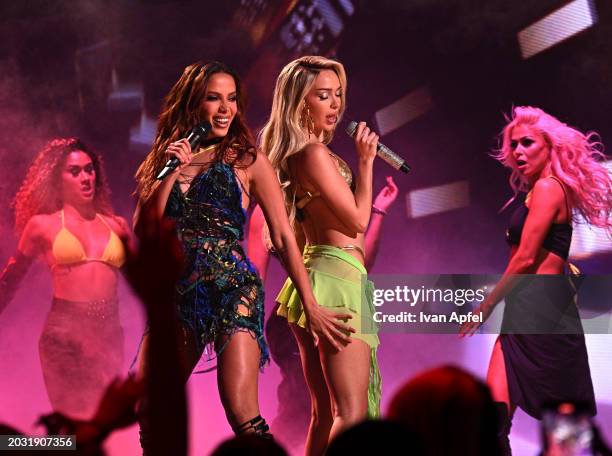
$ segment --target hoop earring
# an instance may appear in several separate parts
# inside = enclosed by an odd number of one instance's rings
[[[309,106],[304,100],[304,105],[302,111],[301,121],[300,124],[302,128],[306,127],[307,130],[309,135],[313,134],[314,128],[314,121],[311,116]],[[306,125],[303,124],[305,123]]]

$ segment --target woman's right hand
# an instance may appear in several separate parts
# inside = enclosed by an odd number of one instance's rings
[[[373,160],[376,156],[376,150],[379,138],[379,136],[368,128],[365,122],[359,122],[354,137],[355,144],[358,154],[360,160],[368,161]]]
[[[315,303],[306,311],[307,323],[307,330],[310,332],[317,347],[321,336],[337,350],[340,351],[345,346],[351,343],[350,333],[356,333],[355,329],[346,323],[347,320],[352,319],[352,315],[347,313],[342,314],[336,313]]]
[[[189,142],[186,138],[181,139],[181,140],[170,143],[165,152],[167,159],[176,158],[180,161],[179,165],[174,172],[175,173],[183,169],[190,164],[193,159],[194,154],[192,152],[191,146]]]

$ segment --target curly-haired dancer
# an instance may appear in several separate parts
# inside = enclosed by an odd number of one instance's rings
[[[501,438],[506,454],[511,453],[508,438],[511,418],[517,405],[534,418],[541,419],[543,406],[558,402],[573,402],[583,404],[591,414],[597,413],[583,330],[574,300],[574,291],[568,278],[564,276],[572,235],[572,214],[577,211],[590,225],[612,230],[612,181],[609,171],[600,163],[605,157],[593,133],[583,134],[536,107],[517,107],[502,134],[502,146],[495,158],[511,169],[510,184],[515,193],[528,192],[512,215],[507,233],[507,240],[511,247],[509,263],[499,283],[477,310],[486,319],[500,300],[505,297],[506,304],[502,325],[502,334],[495,343],[488,370],[487,379],[502,419]],[[462,334],[472,334],[481,323],[473,322],[462,326]],[[516,274],[531,274],[519,278]]]
[[[39,343],[40,361],[49,398],[54,410],[75,417],[90,418],[106,386],[119,374],[123,364],[123,334],[119,319],[117,296],[117,272],[125,260],[124,246],[120,238],[129,238],[129,228],[125,220],[114,215],[101,157],[75,138],[53,139],[39,152],[31,165],[14,201],[16,223],[15,228],[20,238],[16,253],[10,259],[0,278],[0,312],[14,296],[34,259],[40,256],[49,266],[53,283],[53,300]]]

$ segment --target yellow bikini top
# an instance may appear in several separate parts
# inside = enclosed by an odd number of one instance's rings
[[[52,252],[56,262],[54,266],[61,265],[69,265],[94,261],[99,261],[119,269],[123,264],[125,260],[125,249],[123,244],[120,239],[100,214],[96,214],[109,230],[109,238],[101,258],[88,258],[82,244],[77,237],[73,234],[65,227],[64,212],[62,208],[61,215],[62,226],[55,238],[52,245]]]

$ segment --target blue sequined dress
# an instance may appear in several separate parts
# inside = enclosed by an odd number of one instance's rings
[[[214,343],[219,336],[232,334],[237,331],[248,331],[256,339],[260,349],[260,367],[267,363],[269,355],[263,332],[264,310],[264,293],[261,280],[238,242],[243,240],[243,228],[247,217],[242,206],[242,189],[231,165],[217,161],[207,170],[194,178],[189,189],[183,194],[177,181],[173,186],[165,210],[165,215],[175,220],[178,234],[184,250],[186,268],[176,286],[176,301],[179,319],[195,335],[198,352],[206,352],[210,360]],[[218,355],[225,346],[214,346]]]

